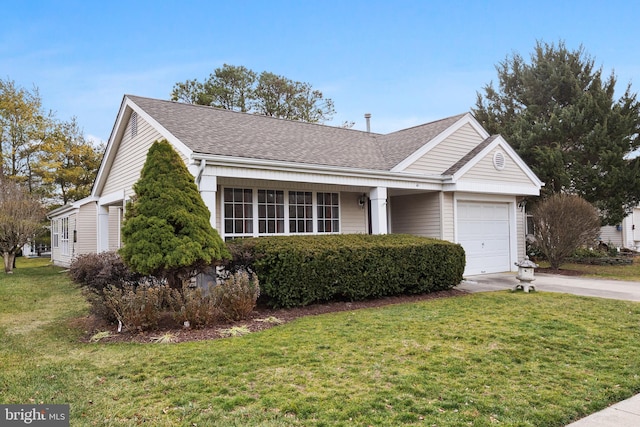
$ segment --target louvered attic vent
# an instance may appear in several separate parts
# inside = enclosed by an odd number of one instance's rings
[[[500,151],[498,151],[494,154],[493,159],[493,164],[496,170],[503,170],[505,167],[505,162],[506,162],[504,154]]]
[[[138,129],[137,124],[138,114],[137,112],[133,112],[130,119],[130,128],[131,136],[132,138],[137,136]]]

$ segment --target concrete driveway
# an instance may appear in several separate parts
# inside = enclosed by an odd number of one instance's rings
[[[532,282],[535,287],[536,291],[565,293],[584,296],[633,301],[640,301],[640,282],[622,281],[588,278],[577,276],[566,276],[539,273],[535,275],[536,279]],[[636,395],[622,402],[617,403],[601,411],[574,422],[566,427],[635,427],[640,426],[640,395]],[[482,292],[512,289],[520,282],[516,279],[516,273],[499,273],[486,275],[468,276],[456,289],[472,292]]]
[[[537,291],[566,293],[577,295],[633,301],[640,301],[640,282],[610,280],[602,279],[586,278],[578,276],[569,276],[535,273],[536,278],[532,283]],[[481,292],[513,289],[519,282],[516,278],[516,273],[499,273],[483,275],[467,276],[463,282],[455,288],[470,292]]]

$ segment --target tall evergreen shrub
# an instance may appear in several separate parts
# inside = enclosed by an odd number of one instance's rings
[[[166,140],[155,142],[149,150],[139,181],[134,185],[135,197],[128,206],[122,230],[123,247],[119,251],[126,264],[133,270],[142,274],[165,278],[172,288],[181,288],[185,281],[202,271],[216,261],[228,258],[229,254],[217,231],[210,224],[210,213],[202,199],[191,175],[179,155]]]

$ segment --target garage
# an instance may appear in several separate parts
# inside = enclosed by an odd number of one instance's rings
[[[492,273],[508,271],[511,269],[510,248],[510,234],[509,203],[472,202],[458,201],[457,206],[457,230],[458,242],[465,248],[466,258],[466,264],[465,275]]]

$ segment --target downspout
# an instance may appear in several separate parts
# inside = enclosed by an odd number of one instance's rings
[[[198,186],[198,190],[200,191],[200,186],[201,178],[204,172],[206,165],[206,159],[201,159],[200,164],[198,171],[198,173],[195,179],[195,181]]]

